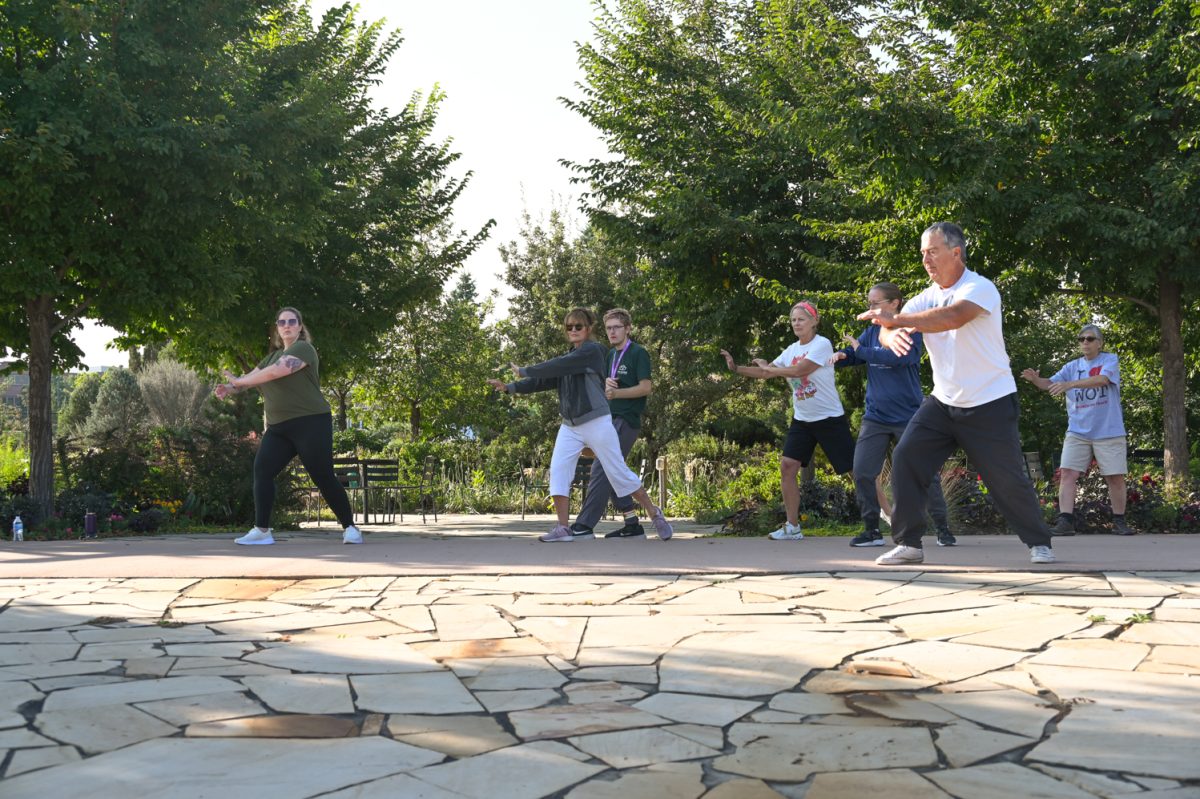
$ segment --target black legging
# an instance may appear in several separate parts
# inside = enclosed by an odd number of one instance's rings
[[[276,491],[275,480],[295,455],[299,455],[301,462],[328,505],[344,528],[353,524],[353,514],[347,493],[335,474],[332,459],[332,417],[330,413],[298,417],[270,425],[264,434],[254,462],[254,493],[256,526],[264,530],[269,529]]]

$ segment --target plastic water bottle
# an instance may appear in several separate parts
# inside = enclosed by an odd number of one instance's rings
[[[19,515],[18,515],[13,519],[12,532],[12,541],[23,541],[24,524]]]

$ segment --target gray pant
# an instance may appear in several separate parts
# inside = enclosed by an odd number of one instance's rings
[[[575,522],[593,530],[602,517],[610,501],[623,513],[635,508],[636,504],[631,496],[616,497],[601,463],[597,459],[592,466],[584,504]],[[640,432],[640,428],[633,427],[621,416],[610,417],[618,437],[622,456],[627,458]]]
[[[882,470],[888,447],[894,441],[899,441],[908,426],[904,424],[888,424],[863,418],[854,452],[853,473],[858,503],[865,530],[878,531],[881,510],[876,491],[876,480]],[[938,531],[948,529],[948,512],[939,477],[936,473],[928,488],[927,511]]]
[[[1051,545],[1049,530],[1043,518],[1036,492],[1025,470],[1018,429],[1019,407],[1016,392],[973,408],[950,407],[928,395],[909,423],[893,454],[892,484],[895,504],[892,519],[893,539],[898,544],[920,547],[925,528],[925,490],[931,479],[954,450],[961,447],[987,487],[990,497],[1009,526],[1026,546]]]

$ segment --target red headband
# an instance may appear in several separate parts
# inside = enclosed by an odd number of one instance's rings
[[[815,307],[809,303],[804,301],[796,303],[796,307],[800,307],[803,309],[815,320],[819,320],[819,315]]]

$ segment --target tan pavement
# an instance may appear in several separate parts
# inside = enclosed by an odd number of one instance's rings
[[[1031,567],[1025,550],[1011,537],[968,538],[956,549],[929,548],[925,568],[892,570],[869,564],[880,549],[853,550],[841,538],[789,542],[698,538],[704,530],[685,529],[673,540],[536,543],[546,517],[523,524],[507,518],[461,517],[371,532],[362,547],[342,546],[334,533],[302,530],[273,547],[237,548],[226,538],[182,537],[0,545],[0,797],[430,798],[725,799],[858,797],[869,791],[894,797],[1200,799],[1200,575],[1189,536],[1083,537],[1055,541],[1062,564]]]
[[[168,536],[0,545],[0,576],[68,577],[208,577],[412,574],[672,574],[736,572],[754,574],[818,571],[877,570],[872,561],[886,548],[849,548],[847,538],[809,538],[795,542],[777,542],[764,538],[707,537],[718,528],[676,521],[677,535],[665,545],[656,539],[590,540],[551,544],[536,541],[554,525],[548,516],[455,515],[424,523],[409,516],[404,524],[367,526],[364,546],[341,546],[339,529],[329,523],[296,531],[276,531],[277,545],[245,548],[232,543],[242,530],[223,535]],[[1099,535],[1054,539],[1059,562],[1051,566],[1031,566],[1028,553],[1015,536],[960,536],[960,546],[940,549],[929,536],[922,571],[1024,570],[1086,573],[1117,569],[1133,571],[1200,567],[1199,538],[1183,535],[1145,535],[1130,537]],[[608,520],[600,532],[620,526]]]

